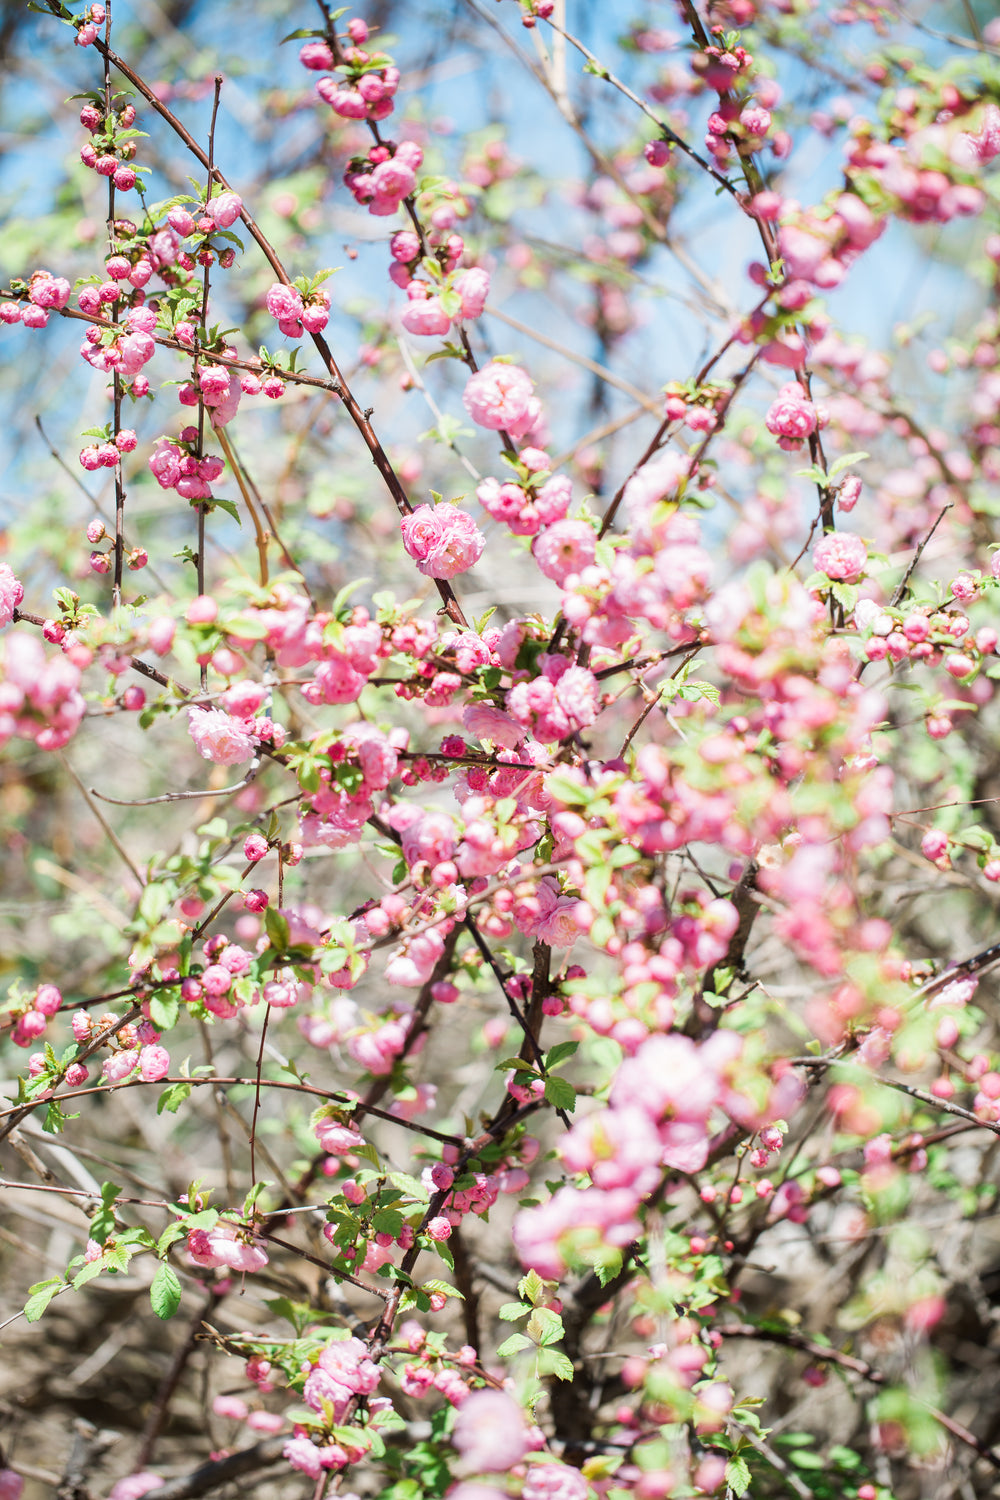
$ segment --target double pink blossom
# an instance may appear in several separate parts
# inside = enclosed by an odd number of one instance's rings
[[[469,515],[455,506],[441,503],[433,506],[422,505],[401,521],[401,529],[404,546],[409,556],[415,560],[419,571],[427,576],[448,579],[472,567],[482,555],[485,539]]]
[[[199,752],[205,759],[221,765],[236,765],[251,759],[256,752],[257,742],[250,727],[251,721],[236,719],[221,709],[191,708],[189,712],[189,731]]]
[[[479,425],[491,430],[505,430],[513,435],[529,414],[533,391],[532,382],[526,372],[517,366],[498,362],[493,362],[470,376],[463,393],[463,403],[470,417]]]
[[[813,550],[812,559],[815,569],[835,581],[852,582],[862,575],[868,560],[868,551],[863,539],[855,534],[844,532],[830,532],[823,537]]]

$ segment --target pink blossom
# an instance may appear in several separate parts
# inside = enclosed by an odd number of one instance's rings
[[[509,715],[487,703],[469,704],[463,712],[463,724],[470,733],[480,740],[493,742],[513,750],[524,737],[524,730],[520,724]]]
[[[769,432],[778,437],[779,446],[790,451],[798,449],[808,436],[816,432],[818,423],[816,407],[808,397],[805,388],[798,382],[792,382],[782,387],[767,413],[765,423]]]
[[[318,1480],[323,1470],[319,1449],[305,1436],[290,1437],[282,1451],[285,1458],[292,1466],[304,1473],[313,1480]]]
[[[160,1045],[149,1045],[142,1048],[139,1055],[139,1065],[141,1076],[145,1082],[154,1082],[160,1080],[169,1072],[170,1062],[169,1053]]]
[[[149,1471],[142,1471],[123,1478],[116,1482],[109,1494],[108,1500],[138,1500],[150,1491],[161,1487],[165,1482],[163,1478]],[[9,1500],[5,1495],[2,1500]]]
[[[206,204],[205,211],[208,216],[213,219],[217,227],[221,229],[230,228],[240,216],[243,207],[241,198],[233,192],[226,191],[214,197]]]
[[[31,302],[37,306],[48,309],[63,309],[68,303],[71,292],[70,284],[65,278],[52,276],[48,271],[35,272],[29,285],[29,297]]]
[[[855,534],[843,532],[830,532],[823,537],[813,550],[812,559],[814,567],[832,580],[849,582],[858,578],[864,570],[868,557],[867,547],[862,539]]]
[[[302,297],[296,288],[280,283],[274,283],[269,289],[265,298],[265,304],[272,317],[279,320],[295,320],[301,317],[303,310]]]
[[[408,332],[416,336],[441,336],[447,333],[451,326],[451,318],[445,310],[440,298],[435,295],[426,298],[411,300],[401,317],[402,326]]]
[[[251,1273],[258,1271],[268,1264],[268,1257],[259,1239],[227,1221],[221,1221],[211,1230],[193,1230],[188,1234],[187,1249],[195,1263],[206,1268],[227,1267],[238,1272]]]
[[[527,415],[532,394],[532,384],[529,376],[517,366],[494,362],[470,376],[463,394],[463,403],[471,418],[479,425],[492,430],[511,430],[519,425]]]
[[[22,602],[24,594],[23,586],[16,577],[8,564],[0,562],[0,627],[11,622],[15,610]]]
[[[482,267],[473,267],[459,274],[454,281],[453,288],[461,300],[460,316],[462,320],[472,320],[482,315],[490,288],[490,274]]]
[[[564,1464],[544,1463],[529,1465],[522,1487],[522,1500],[586,1500],[590,1492],[588,1482],[580,1470]]]
[[[256,749],[256,743],[248,726],[249,721],[235,719],[223,710],[194,708],[189,711],[189,731],[200,754],[206,759],[221,765],[235,765],[252,758]]]
[[[405,550],[417,563],[418,571],[430,577],[450,578],[472,567],[482,554],[486,540],[468,514],[452,505],[441,503],[433,506],[421,505],[400,523]]]
[[[483,1389],[472,1393],[463,1404],[452,1431],[451,1441],[462,1456],[464,1471],[472,1473],[485,1471],[501,1473],[509,1470],[523,1458],[528,1446],[524,1417],[521,1408],[505,1391]]]
[[[332,1155],[342,1155],[356,1152],[363,1148],[365,1143],[362,1136],[352,1124],[343,1122],[334,1115],[326,1114],[318,1117],[314,1122],[314,1132],[322,1149]]]
[[[541,570],[547,576],[562,585],[569,576],[580,573],[594,561],[597,539],[593,528],[583,521],[561,520],[543,530],[535,539],[531,549]]]

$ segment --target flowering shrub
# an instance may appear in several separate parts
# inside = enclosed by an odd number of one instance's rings
[[[798,0],[676,0],[676,32],[599,7],[580,38],[567,0],[501,0],[449,54],[440,22],[399,6],[399,60],[385,18],[319,7],[276,61],[266,7],[244,7],[238,27],[267,60],[268,88],[166,78],[172,62],[106,7],[49,0],[29,18],[55,76],[81,82],[72,189],[27,206],[0,301],[3,348],[26,392],[47,402],[36,440],[12,406],[11,514],[0,571],[0,725],[10,860],[0,1117],[12,1369],[61,1370],[60,1341],[78,1346],[70,1410],[134,1432],[106,1456],[96,1427],[59,1455],[27,1400],[5,1400],[0,1500],[20,1500],[25,1478],[73,1495],[181,1500],[259,1473],[277,1489],[425,1500],[653,1500],[703,1496],[991,1494],[1000,1456],[984,1385],[991,1345],[1000,1053],[988,1003],[1000,845],[995,789],[1000,391],[1000,26],[965,9],[947,34],[886,5]],[[454,84],[455,123],[420,97],[472,66],[501,74],[511,119],[481,116],[483,91]],[[925,279],[950,292],[894,325],[868,306]],[[143,1293],[144,1353],[171,1356],[133,1371],[122,1313]]]

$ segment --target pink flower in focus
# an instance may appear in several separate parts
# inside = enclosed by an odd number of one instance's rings
[[[482,554],[486,540],[469,515],[452,505],[442,503],[434,506],[422,505],[400,523],[405,550],[417,563],[418,570],[427,577],[450,578],[472,567]]]
[[[867,548],[863,540],[855,534],[843,532],[832,532],[825,535],[813,550],[812,559],[814,567],[832,580],[849,582],[859,578],[868,560]]]
[[[204,709],[194,708],[189,711],[189,731],[200,754],[206,759],[221,765],[236,765],[252,758],[256,748],[256,742],[247,727],[247,722],[235,719],[220,709]]]
[[[460,319],[465,320],[475,319],[482,314],[490,288],[490,275],[484,268],[473,267],[459,274],[455,280],[453,289],[461,299]]]
[[[224,192],[210,200],[205,209],[206,214],[213,219],[217,227],[222,229],[231,227],[240,216],[243,207],[241,198],[233,192]]]
[[[515,720],[501,710],[488,703],[468,704],[463,713],[463,724],[470,734],[483,741],[492,741],[513,750],[524,737],[524,730]]]
[[[534,539],[532,551],[542,573],[562,586],[572,574],[578,574],[594,562],[597,538],[593,528],[584,522],[575,520],[561,520],[548,527]]]
[[[510,429],[516,426],[527,416],[532,395],[532,383],[527,373],[517,366],[494,362],[470,376],[463,394],[463,403],[470,417],[479,425],[492,430]]]

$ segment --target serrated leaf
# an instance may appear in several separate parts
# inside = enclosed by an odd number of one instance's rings
[[[154,1314],[162,1320],[169,1320],[177,1311],[181,1302],[182,1290],[180,1280],[171,1266],[165,1262],[160,1262],[150,1287],[150,1301]]]
[[[52,1277],[42,1282],[36,1283],[29,1288],[29,1297],[24,1308],[24,1316],[28,1322],[36,1322],[42,1316],[53,1296],[67,1284],[62,1277]]]
[[[545,1065],[548,1070],[552,1070],[577,1052],[579,1045],[577,1041],[565,1041],[557,1044],[547,1051],[545,1055]]]
[[[576,1091],[568,1081],[558,1076],[550,1076],[545,1080],[544,1094],[545,1100],[555,1108],[571,1113],[575,1110],[576,1098]]]
[[[498,1311],[498,1316],[505,1321],[516,1321],[526,1314],[531,1312],[531,1305],[521,1301],[504,1303]]]
[[[749,1488],[752,1476],[749,1467],[744,1459],[739,1455],[734,1455],[727,1463],[725,1469],[725,1479],[730,1490],[738,1497],[743,1495]]]
[[[98,1258],[85,1264],[79,1272],[73,1277],[72,1286],[76,1290],[95,1278],[111,1266],[111,1256],[106,1251],[105,1256]]]
[[[393,1171],[388,1174],[389,1181],[409,1197],[420,1203],[429,1203],[429,1192],[420,1181],[401,1171]]]
[[[177,1022],[180,1010],[180,996],[178,990],[155,991],[148,1001],[151,1022],[162,1032],[172,1029]]]
[[[498,1347],[496,1352],[499,1357],[505,1358],[525,1349],[534,1347],[532,1341],[523,1334],[514,1333]]]
[[[572,1380],[574,1376],[574,1367],[571,1360],[561,1351],[553,1348],[544,1348],[539,1351],[537,1363],[538,1374],[552,1376],[560,1380]]]
[[[186,1082],[179,1082],[167,1088],[160,1096],[157,1102],[157,1113],[161,1114],[165,1111],[176,1114],[182,1102],[188,1098],[191,1092],[191,1084]]]

